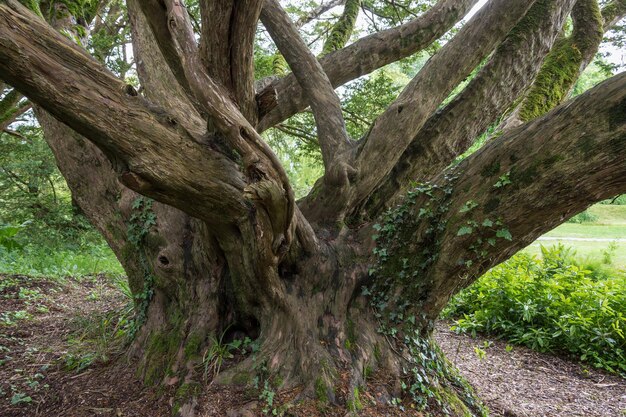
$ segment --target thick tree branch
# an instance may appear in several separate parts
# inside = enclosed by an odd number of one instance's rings
[[[435,176],[449,165],[472,145],[477,137],[482,133],[502,115],[526,89],[532,83],[576,0],[538,0],[498,48],[488,62],[457,97],[442,110],[431,116],[402,155],[398,163],[367,202],[367,217],[375,218],[385,208],[390,206],[398,195],[402,194],[412,181],[426,181]]]
[[[224,0],[220,1],[201,1],[202,33],[200,44],[200,53],[203,64],[211,77],[233,92],[233,98],[239,106],[242,112],[252,124],[256,123],[257,112],[254,85],[254,72],[253,49],[257,23],[263,4],[263,0],[247,0],[241,1]]]
[[[406,87],[394,103],[382,114],[378,117],[362,144],[357,160],[356,167],[358,174],[351,198],[351,205],[359,205],[372,191],[396,163],[398,159],[429,117],[458,84],[502,41],[516,24],[521,20],[535,1],[529,0],[512,2],[505,0],[494,0],[481,9],[459,33],[435,55]],[[385,155],[385,165],[381,165],[380,155]]]
[[[404,252],[400,249],[392,256],[405,258],[412,248],[422,248],[419,244],[427,230],[438,230],[433,238],[438,246],[437,256],[422,279],[425,285],[420,310],[433,320],[453,293],[468,285],[490,268],[505,260],[540,236],[594,203],[626,192],[626,73],[621,73],[542,117],[505,133],[465,160],[458,166],[444,171],[432,181],[443,197],[433,205],[428,195],[418,197],[409,217],[413,219],[411,245]],[[443,206],[445,212],[433,224],[421,209],[432,209]],[[408,261],[419,262],[419,256]]]
[[[613,0],[608,3],[602,8],[602,13],[604,30],[605,32],[609,30],[615,26],[620,20],[626,16],[626,0]]]
[[[281,53],[286,59],[305,94],[311,106],[317,127],[318,137],[327,174],[332,169],[337,157],[349,150],[352,146],[347,134],[340,101],[323,69],[314,55],[300,37],[297,30],[287,14],[276,0],[266,0],[261,17],[263,23],[269,32]]]
[[[9,0],[0,5],[0,77],[76,131],[95,143],[112,161],[124,184],[136,191],[177,207],[195,216],[216,224],[233,221],[248,211],[241,196],[244,182],[237,165],[220,154],[199,144],[199,140],[179,126],[177,122],[166,113],[153,107],[128,86],[116,78],[101,65],[40,19],[34,19],[33,15],[15,1]]]
[[[165,108],[176,117],[177,122],[198,137],[207,137],[206,122],[193,104],[189,97],[177,81],[168,64],[163,56],[152,31],[141,8],[140,0],[126,0],[132,38],[133,53],[137,63],[136,67],[144,96],[153,103]]]
[[[441,0],[422,16],[398,27],[367,36],[340,50],[323,57],[320,62],[333,87],[337,87],[386,65],[411,55],[425,48],[444,34],[468,12],[478,0]],[[294,75],[289,75],[274,83],[259,93],[259,97],[275,91],[276,101],[258,100],[267,104],[260,109],[261,119],[258,126],[259,131],[265,130],[283,121],[306,108],[308,104],[301,88]]]
[[[360,8],[361,4],[361,0],[346,0],[343,12],[339,19],[332,28],[326,41],[323,46],[322,55],[326,55],[345,47],[349,40],[353,32]]]
[[[272,246],[276,253],[281,246],[291,243],[295,204],[294,195],[285,172],[277,157],[240,111],[223,87],[210,77],[205,67],[201,64],[193,32],[186,9],[178,0],[163,0],[165,18],[169,33],[166,37],[157,27],[164,19],[157,14],[161,0],[151,1],[141,2],[159,44],[165,57],[173,51],[172,61],[182,70],[182,76],[201,107],[209,116],[210,130],[216,129],[225,139],[243,158],[243,163],[249,183],[244,196],[265,209],[272,222],[275,234]]]
[[[505,128],[534,118],[542,115],[564,101],[582,72],[597,53],[599,47],[603,37],[603,21],[597,0],[579,0],[574,7],[572,12],[573,28],[572,34],[568,37],[560,39],[548,56],[532,87],[525,96],[518,109],[514,114],[513,119],[508,121]]]

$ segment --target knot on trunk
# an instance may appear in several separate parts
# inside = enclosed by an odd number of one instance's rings
[[[249,200],[262,207],[265,211],[271,223],[273,236],[272,239],[272,250],[274,254],[278,254],[282,246],[290,242],[290,236],[285,236],[289,233],[288,226],[291,222],[289,218],[289,201],[281,184],[271,179],[266,179],[250,184],[244,188],[244,198]]]

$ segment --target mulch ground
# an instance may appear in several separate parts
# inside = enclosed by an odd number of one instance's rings
[[[551,355],[539,353],[523,347],[511,346],[504,341],[481,337],[472,338],[465,335],[458,335],[449,330],[447,323],[439,323],[436,335],[437,340],[449,359],[459,368],[461,372],[476,389],[480,396],[490,409],[492,416],[517,417],[555,417],[559,416],[604,417],[626,417],[626,380],[595,369],[590,365]]]
[[[114,417],[167,417],[171,415],[171,391],[144,387],[135,374],[135,366],[122,354],[113,354],[80,371],[67,370],[67,359],[73,348],[71,344],[85,319],[122,308],[125,301],[107,279],[99,276],[78,281],[70,279],[60,282],[16,276],[0,276],[0,417],[14,417],[63,416],[68,417],[109,416]],[[495,416],[517,417],[556,416],[585,416],[626,417],[626,380],[600,372],[575,362],[517,347],[507,347],[505,342],[456,335],[440,324],[436,337],[448,356],[476,388]],[[209,416],[250,417],[261,415],[262,403],[250,390],[209,386],[199,400],[199,417]],[[365,416],[420,416],[416,412],[376,406],[374,388],[369,392],[362,393],[361,400],[366,409],[358,414]],[[321,408],[315,402],[305,402],[287,412],[295,416],[346,416],[345,408]],[[278,394],[276,402],[280,403],[298,394],[294,391]],[[384,381],[374,379],[373,384],[384,389]],[[475,347],[482,349],[486,353],[478,355]],[[339,386],[338,391],[347,391],[347,387]]]

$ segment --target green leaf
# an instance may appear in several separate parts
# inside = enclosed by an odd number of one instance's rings
[[[461,213],[469,212],[470,211],[478,206],[479,205],[475,202],[471,200],[469,200],[463,205],[459,211]]]
[[[487,227],[491,227],[493,226],[493,222],[489,219],[485,219],[482,224],[483,226]]]
[[[473,232],[473,228],[468,226],[462,226],[457,233],[457,236],[469,235],[470,234]]]
[[[496,232],[496,236],[499,238],[503,238],[510,241],[512,240],[512,236],[508,229],[506,229],[502,228],[504,229],[500,229]]]

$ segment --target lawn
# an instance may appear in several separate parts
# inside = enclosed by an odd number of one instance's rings
[[[615,265],[622,268],[626,267],[626,205],[610,205],[598,204],[589,208],[588,212],[597,218],[593,221],[580,224],[574,223],[565,223],[544,235],[544,240],[538,240],[527,247],[524,251],[536,255],[540,255],[540,246],[550,246],[559,242],[576,250],[577,254],[583,257],[600,258],[612,247],[612,258]],[[595,241],[590,239],[602,239],[601,241]],[[589,239],[591,240],[577,240],[579,239]]]

